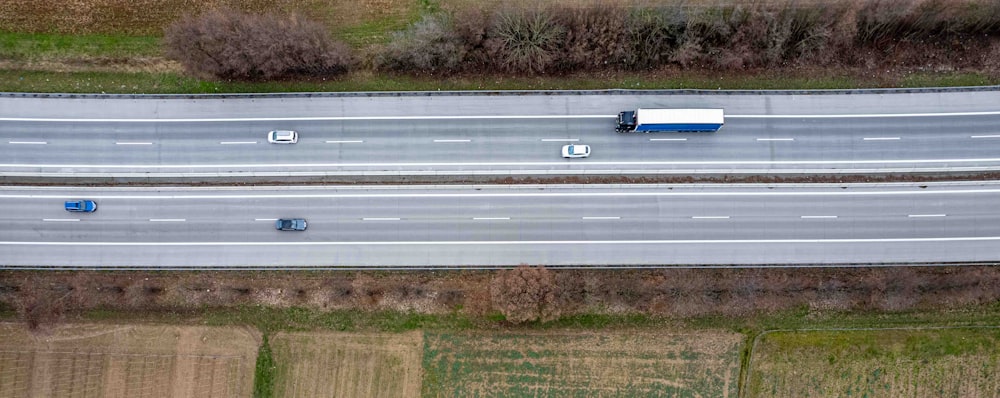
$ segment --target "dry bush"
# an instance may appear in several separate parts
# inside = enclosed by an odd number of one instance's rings
[[[509,73],[540,74],[552,72],[560,60],[561,46],[565,43],[566,29],[557,23],[549,10],[507,10],[496,13],[484,44],[487,52],[495,63],[495,69]]]
[[[629,46],[628,40],[627,19],[628,14],[624,7],[602,4],[592,7],[575,7],[563,6],[551,10],[557,23],[565,29],[565,40],[562,46],[563,53],[559,60],[557,68],[561,71],[568,72],[584,70],[600,70],[623,66]]]
[[[503,313],[508,321],[515,324],[534,321],[548,321],[557,318],[560,312],[557,303],[558,291],[553,274],[542,266],[534,267],[522,265],[513,269],[498,272],[491,283],[490,288],[491,299],[495,307]]]
[[[376,66],[383,70],[416,74],[444,74],[457,72],[462,68],[466,50],[466,45],[452,23],[452,19],[446,14],[440,13],[427,16],[412,25],[405,31],[394,33],[391,41],[377,57]]]
[[[281,16],[277,14],[253,15],[230,9],[216,9],[197,16],[185,16],[166,28],[163,41],[168,56],[180,62],[189,72],[199,76],[208,76],[227,79],[252,80],[265,80],[292,77],[330,77],[345,73],[353,62],[348,47],[344,44],[333,40],[323,25],[295,15]]]

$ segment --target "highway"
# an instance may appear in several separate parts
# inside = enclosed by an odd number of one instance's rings
[[[554,185],[476,186],[200,187],[109,188],[0,187],[0,205],[4,209],[0,234],[0,258],[7,268],[57,267],[178,268],[491,267],[522,263],[590,267],[769,264],[774,265],[878,264],[1000,261],[1000,215],[995,205],[1000,199],[1000,182],[965,182],[961,183],[809,185]],[[61,208],[64,199],[94,199],[100,207],[96,213],[68,213]],[[307,218],[310,227],[305,232],[275,231],[274,218]]]
[[[188,98],[176,97],[47,98],[0,96],[0,177],[205,177],[371,175],[417,175],[772,174],[1000,171],[1000,91],[793,95],[748,93],[741,95],[584,95],[539,93],[484,95],[358,95],[276,98],[237,96]],[[717,133],[615,134],[614,117],[618,111],[643,107],[722,107],[727,111],[727,125]],[[300,143],[293,145],[268,145],[264,134],[271,129],[293,129],[300,132]],[[594,150],[590,159],[560,159],[560,146],[570,143],[590,144]]]

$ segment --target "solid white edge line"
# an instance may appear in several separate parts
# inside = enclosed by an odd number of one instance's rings
[[[208,242],[204,241],[190,242],[114,242],[30,241],[0,241],[0,245],[70,246],[269,246],[394,246],[405,245],[428,246],[467,245],[536,245],[551,244],[555,245],[578,244],[799,244],[884,243],[935,242],[992,241],[1000,241],[1000,236],[984,236],[982,237],[947,237],[925,238],[863,238],[821,239],[772,239],[690,240],[609,240],[537,241],[361,241],[355,242],[333,241],[320,242],[312,241],[300,241],[278,242],[274,241],[254,242]]]
[[[474,217],[471,219],[476,220],[510,220],[510,217]]]
[[[934,217],[946,217],[946,214],[911,214],[907,216],[910,218],[915,218]]]
[[[255,141],[221,141],[220,144],[223,145],[248,144],[256,144],[259,142]]]
[[[48,143],[44,141],[10,141],[7,143],[12,144],[33,145],[45,145]]]
[[[621,217],[613,216],[585,216],[581,218],[584,220],[619,220],[620,218]]]
[[[362,143],[365,141],[361,140],[328,140],[324,142],[330,144],[335,143]]]
[[[76,222],[81,220],[79,219],[54,219],[44,218],[41,220],[45,221],[54,222]]]
[[[800,217],[800,218],[805,219],[835,219],[839,217],[834,215],[832,216],[821,215],[815,216],[805,216],[805,215]]]
[[[901,140],[901,137],[865,137],[864,136],[863,141],[880,141],[897,140]]]
[[[0,117],[0,121],[45,122],[150,122],[154,123],[167,122],[237,122],[260,121],[334,121],[407,120],[482,119],[486,120],[495,119],[605,119],[616,118],[617,114],[611,115],[479,115],[457,116],[356,116],[352,117],[340,116],[296,117],[236,118],[159,118],[155,119],[145,118],[128,119],[124,118],[38,118]],[[1000,115],[1000,111],[978,111],[971,112],[917,113],[879,114],[800,114],[746,115],[735,114],[725,115],[726,118],[766,119],[801,118],[819,119],[828,118],[885,118],[908,117],[942,117],[965,116],[983,116]]]
[[[150,142],[115,142],[116,145],[151,145],[154,143]]]
[[[150,222],[184,222],[187,220],[185,219],[149,219]]]
[[[471,139],[436,139],[432,142],[439,143],[460,143],[471,142]]]
[[[731,217],[729,216],[693,216],[690,218],[695,219],[728,219]]]
[[[652,138],[648,140],[651,141],[687,141],[687,138]]]
[[[794,141],[794,138],[756,138],[756,141]]]
[[[399,221],[400,219],[401,218],[385,217],[370,217],[368,218],[362,218],[363,221]]]
[[[346,193],[321,194],[317,193],[305,194],[208,194],[204,195],[186,194],[153,196],[143,195],[89,195],[93,199],[163,200],[168,199],[237,199],[254,198],[258,199],[293,198],[448,198],[475,197],[647,197],[670,196],[703,196],[708,197],[723,196],[728,197],[737,196],[890,196],[956,194],[1000,194],[1000,189],[948,189],[950,190],[874,191],[795,191],[777,192],[771,191],[749,192],[734,192],[730,191],[712,192],[692,191],[688,192],[672,191],[642,192],[565,192],[475,193]],[[65,199],[67,195],[51,194],[8,194],[0,193],[0,198],[37,199]]]
[[[577,142],[581,140],[579,139],[573,138],[570,138],[566,139],[542,139],[539,141],[546,142]]]

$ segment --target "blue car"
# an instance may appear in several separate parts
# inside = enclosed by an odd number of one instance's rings
[[[71,212],[93,212],[97,210],[97,206],[95,202],[91,200],[73,200],[69,201],[66,201],[64,205],[65,210]]]
[[[307,226],[306,220],[302,219],[278,219],[275,224],[276,229],[282,231],[302,231],[306,230]]]

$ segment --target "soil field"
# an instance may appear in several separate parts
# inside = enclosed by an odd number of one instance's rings
[[[945,329],[941,330],[911,331],[896,330],[873,331],[775,332],[761,337],[754,351],[750,367],[749,397],[807,397],[811,396],[910,397],[1000,397],[1000,329]]]
[[[420,332],[397,334],[369,333],[365,334],[343,333],[277,333],[270,341],[276,365],[275,376],[275,397],[299,397],[418,397],[420,392],[422,337]]]
[[[1,323],[0,331],[0,397],[251,397],[255,362],[260,339],[259,334],[246,328],[118,325],[69,325],[57,326],[43,334],[31,334],[21,324]]]
[[[423,397],[495,396],[596,397],[671,396],[737,397],[742,335],[722,332],[704,332],[696,334],[653,334],[646,331],[617,331],[603,333],[479,334],[425,334]]]

